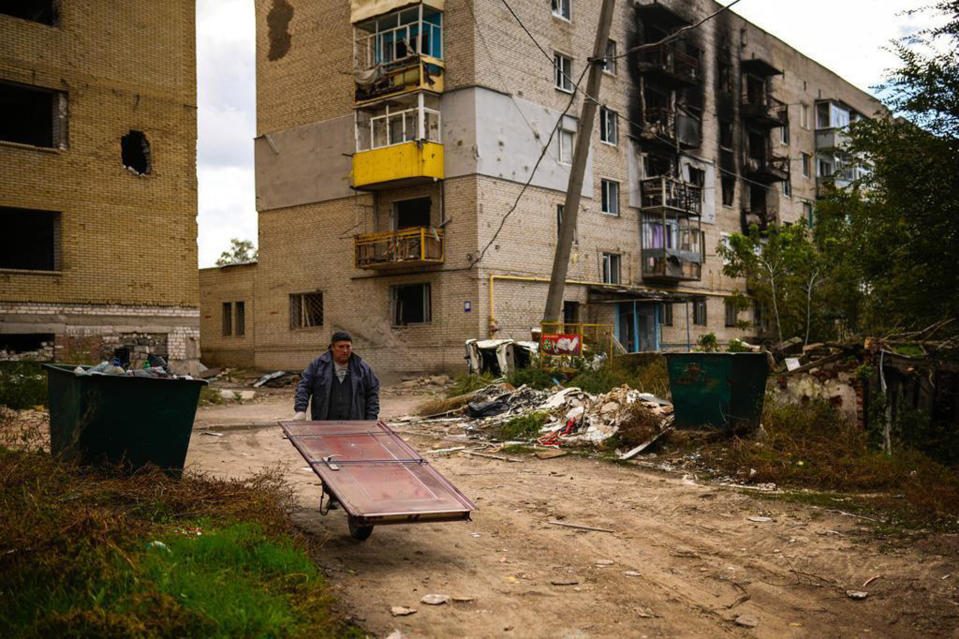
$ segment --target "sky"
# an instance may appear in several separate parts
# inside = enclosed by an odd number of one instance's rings
[[[198,243],[200,268],[212,266],[233,238],[257,241],[257,223],[254,198],[253,141],[255,134],[255,108],[254,15],[253,0],[197,0],[198,113]],[[741,0],[731,9],[866,91],[880,83],[884,71],[896,65],[896,57],[884,50],[891,40],[913,32],[925,25],[925,17],[903,15],[904,11],[927,5],[930,0]],[[497,0],[474,0],[478,7]],[[732,0],[719,0],[727,6]]]

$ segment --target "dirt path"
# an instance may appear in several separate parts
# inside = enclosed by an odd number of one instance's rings
[[[295,515],[304,528],[325,539],[325,568],[330,580],[361,623],[379,638],[399,628],[407,637],[959,637],[959,538],[941,536],[904,547],[871,539],[861,520],[804,506],[769,501],[674,476],[573,457],[511,463],[458,456],[428,455],[430,448],[450,446],[406,423],[403,435],[479,506],[473,522],[379,527],[365,543],[349,538],[342,510],[321,518],[318,512],[319,481],[276,427],[221,430],[219,437],[194,431],[187,466],[221,476],[244,476],[279,463],[299,494],[303,508]],[[384,415],[402,415],[421,398],[384,395]],[[428,592],[473,599],[432,607],[419,601]],[[551,519],[609,529],[612,533],[578,531],[548,524]],[[406,617],[392,617],[390,606],[409,606],[418,612]],[[754,618],[754,629],[735,625],[741,615]],[[868,591],[866,600],[849,599],[846,590]],[[211,424],[209,410],[201,410],[197,424]],[[770,517],[771,521],[749,521],[754,516]],[[286,417],[288,401],[276,417]]]

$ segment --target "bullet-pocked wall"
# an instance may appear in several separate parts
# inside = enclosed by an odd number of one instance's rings
[[[191,367],[197,358],[199,327],[196,228],[196,99],[194,2],[178,1],[159,3],[136,1],[113,5],[90,1],[50,3],[52,20],[33,21],[0,10],[0,42],[4,42],[4,63],[0,68],[0,87],[7,109],[0,146],[0,224],[4,229],[0,262],[0,341],[18,340],[17,335],[48,334],[56,336],[56,358],[101,357],[116,348],[149,349]],[[33,258],[49,254],[48,262]]]

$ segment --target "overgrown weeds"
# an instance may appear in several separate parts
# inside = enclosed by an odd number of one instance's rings
[[[200,406],[219,405],[223,404],[227,401],[220,392],[219,390],[208,385],[201,387],[198,404]]]
[[[500,425],[497,432],[497,437],[501,440],[526,439],[531,439],[539,435],[541,429],[550,417],[548,413],[544,412],[533,412],[528,414],[520,415],[509,420]]]
[[[464,395],[483,388],[493,383],[497,379],[490,374],[486,373],[480,375],[470,374],[460,375],[455,378],[447,393],[447,397],[452,398]]]
[[[771,482],[783,487],[845,492],[886,491],[889,497],[870,498],[870,507],[884,507],[900,521],[915,526],[956,528],[959,511],[959,474],[955,469],[944,466],[913,450],[899,450],[891,457],[870,446],[868,434],[846,421],[836,408],[824,401],[795,404],[766,399],[762,420],[765,435],[754,438],[737,438],[697,445],[701,465],[717,469],[719,473],[735,476],[744,481]],[[683,434],[679,432],[669,441],[675,446]]]
[[[643,392],[647,392],[665,399],[669,398],[669,383],[665,360],[661,355],[643,354],[639,356],[626,356],[615,358],[598,369],[583,371],[572,378],[566,385],[578,387],[587,392],[594,394],[606,393],[615,388],[626,385]]]
[[[517,388],[524,385],[537,389],[546,390],[553,388],[556,384],[557,380],[557,375],[549,371],[534,366],[532,367],[517,369],[510,377],[510,383]],[[559,380],[563,379],[563,375],[558,375]]]
[[[154,468],[129,476],[107,469],[85,469],[57,462],[44,453],[0,450],[0,597],[0,636],[47,637],[208,636],[212,637],[341,636],[354,631],[337,621],[327,586],[310,558],[318,549],[316,542],[295,530],[289,517],[294,498],[276,470],[245,481],[221,481],[191,474],[175,481]]]
[[[13,362],[0,362],[0,405],[15,409],[32,408],[38,406],[45,406],[48,400],[47,383],[47,376],[40,363],[31,361],[17,361]]]

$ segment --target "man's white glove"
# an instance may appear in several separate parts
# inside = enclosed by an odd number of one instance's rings
[[[306,413],[302,411],[300,411],[295,413],[293,420],[306,420],[307,418]]]

